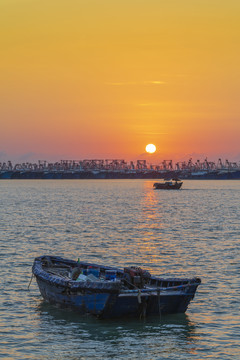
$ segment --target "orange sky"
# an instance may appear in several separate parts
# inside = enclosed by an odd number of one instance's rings
[[[180,159],[193,153],[215,158],[224,154],[235,157],[239,154],[240,114],[239,98],[240,90],[240,49],[239,45],[240,23],[240,0],[200,0],[50,0],[0,0],[0,69],[1,73],[0,90],[0,162],[4,156],[10,160],[32,152],[31,157],[47,159],[122,158],[128,160],[133,160],[143,156],[146,144],[153,143],[158,147],[155,156],[160,162],[164,159]]]

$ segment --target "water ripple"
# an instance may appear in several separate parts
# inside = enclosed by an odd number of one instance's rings
[[[1,200],[0,221],[1,296],[0,301],[0,359],[111,359],[221,359],[226,360],[239,358],[240,321],[239,308],[240,283],[239,279],[240,261],[239,241],[240,233],[239,223],[240,213],[239,203],[240,185],[238,181],[185,181],[183,190],[170,192],[152,190],[152,181],[135,180],[41,181],[9,181],[1,180],[0,185]],[[197,275],[202,277],[202,284],[186,315],[165,316],[160,319],[101,321],[50,306],[42,300],[35,282],[27,289],[31,276],[31,268],[34,257],[42,254],[51,254],[120,266],[139,265],[158,275],[189,276]]]

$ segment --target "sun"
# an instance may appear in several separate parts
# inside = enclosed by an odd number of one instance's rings
[[[151,154],[155,152],[156,150],[156,146],[153,144],[148,144],[145,149],[146,151],[147,152]]]

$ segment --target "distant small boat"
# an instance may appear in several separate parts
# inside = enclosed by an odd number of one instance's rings
[[[165,179],[164,182],[160,183],[154,183],[153,185],[154,189],[160,189],[171,190],[180,189],[183,183],[180,179],[174,178],[169,180]]]
[[[88,313],[96,316],[100,318],[116,318],[127,316],[144,317],[150,315],[155,315],[179,313],[184,313],[190,302],[194,297],[196,291],[201,282],[200,278],[160,278],[151,276],[149,272],[138,267],[130,267],[122,269],[83,262],[79,262],[54,256],[41,256],[34,259],[32,271],[36,278],[42,297],[50,303],[74,309],[81,314]]]

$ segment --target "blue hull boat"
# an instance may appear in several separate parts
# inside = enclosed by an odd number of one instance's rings
[[[49,303],[71,308],[82,314],[88,313],[96,316],[100,318],[115,318],[128,316],[141,317],[152,315],[157,315],[179,313],[184,313],[195,294],[197,288],[202,281],[198,278],[160,278],[151,276],[149,272],[138,267],[132,267],[121,269],[78,261],[70,260],[54,256],[41,256],[34,259],[32,271],[35,276],[42,297]]]

